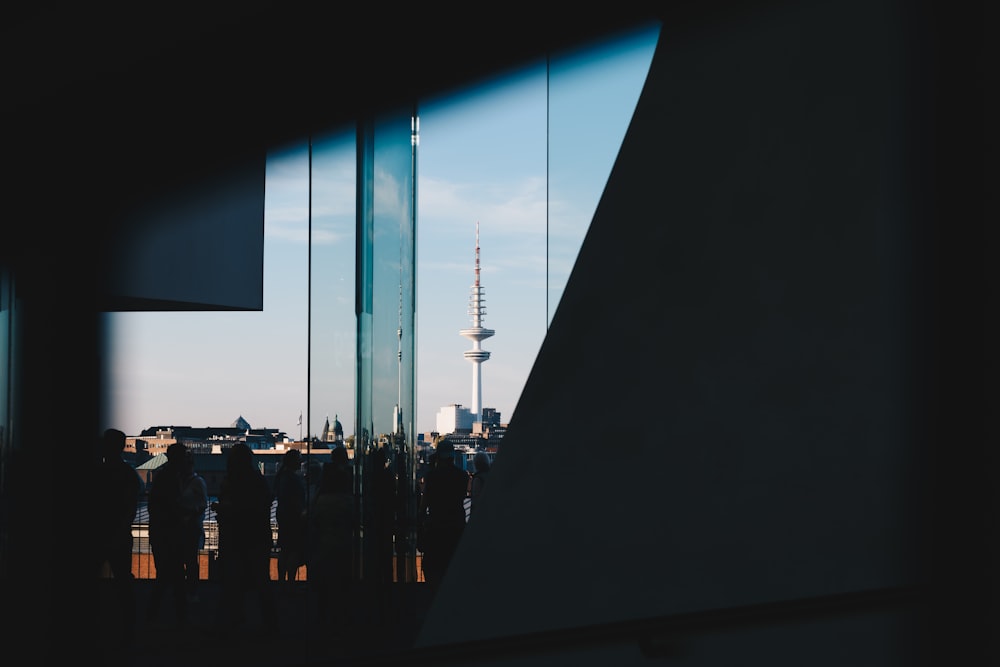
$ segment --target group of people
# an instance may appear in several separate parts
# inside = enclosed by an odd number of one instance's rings
[[[455,451],[453,442],[446,437],[438,441],[429,462],[430,466],[423,478],[419,509],[418,528],[419,534],[418,547],[422,554],[422,569],[426,582],[436,589],[445,573],[464,530],[467,520],[465,505],[466,498],[470,499],[470,516],[475,513],[477,504],[485,488],[491,461],[485,452],[477,452],[473,460],[474,471],[472,475],[455,465]]]
[[[353,471],[344,448],[331,451],[331,461],[321,467],[318,484],[307,484],[301,470],[302,456],[298,450],[288,450],[271,486],[254,461],[252,450],[243,442],[228,449],[225,473],[217,500],[211,504],[219,525],[218,569],[221,583],[218,622],[220,630],[234,629],[245,621],[246,595],[256,595],[262,621],[272,629],[278,622],[275,592],[271,586],[272,527],[270,506],[277,499],[276,513],[279,581],[294,581],[300,568],[309,562],[309,580],[317,592],[319,618],[335,621],[347,621],[348,608],[333,602],[346,596],[352,572],[353,542],[358,516],[353,493]],[[176,624],[186,624],[189,602],[197,600],[197,588],[200,578],[198,553],[204,546],[204,515],[209,502],[205,480],[194,471],[193,454],[180,442],[167,447],[167,462],[156,471],[149,490],[149,539],[156,575],[146,611],[147,622],[157,622],[165,595],[170,594]],[[136,512],[134,504],[124,523],[128,525],[128,566],[119,566],[131,576],[131,522]],[[142,485],[134,471],[120,456],[116,457],[136,480],[135,497],[137,504]]]
[[[187,621],[187,601],[197,599],[200,576],[198,554],[205,541],[203,521],[208,502],[207,483],[195,470],[193,456],[182,444],[176,443],[167,449],[167,463],[159,470],[149,494],[149,534],[156,572],[156,578],[146,609],[147,621],[158,620],[164,594],[171,593],[176,623],[183,624]],[[107,567],[121,614],[121,642],[126,646],[134,642],[136,607],[137,603],[132,575],[133,525],[143,491],[143,482],[137,472],[123,457],[126,441],[125,433],[117,429],[107,429],[102,436],[97,484],[98,517],[96,567],[100,570]]]
[[[218,565],[221,583],[219,622],[223,629],[242,623],[245,594],[255,591],[264,623],[278,623],[270,566],[272,547],[271,505],[277,500],[279,582],[295,581],[300,568],[308,563],[309,582],[317,592],[319,618],[336,623],[347,620],[347,606],[336,603],[349,595],[359,510],[355,503],[353,470],[344,447],[334,449],[312,485],[303,473],[301,452],[288,450],[271,486],[254,461],[252,450],[244,443],[238,443],[228,450],[226,470],[217,501],[211,504],[219,524]],[[146,610],[147,622],[157,622],[166,596],[172,601],[174,620],[179,626],[187,623],[188,603],[197,602],[200,573],[199,552],[205,547],[204,516],[209,503],[207,483],[195,470],[193,453],[180,442],[166,449],[167,462],[154,473],[148,496],[150,546],[156,574]],[[470,497],[473,514],[485,485],[491,462],[485,453],[476,454],[473,475],[455,465],[453,443],[446,437],[437,443],[430,468],[421,480],[418,525],[424,577],[436,589],[459,542],[466,523],[465,499]],[[136,599],[132,583],[132,525],[143,491],[143,481],[123,457],[125,434],[109,428],[104,435],[100,469],[101,514],[99,567],[109,567],[122,611],[123,642],[131,641],[135,627]],[[376,565],[376,575],[392,582],[392,505],[388,499],[396,490],[385,452],[375,451],[373,485],[380,494],[373,531],[388,534],[388,547]]]
[[[302,456],[296,449],[287,452],[275,477],[274,492],[278,530],[278,577],[280,581],[294,581],[300,568],[308,564],[308,577],[319,593],[320,616],[325,619],[331,612],[331,600],[345,594],[350,582],[354,529],[359,519],[352,488],[353,473],[344,448],[335,448],[331,453],[331,462],[324,465],[317,489],[313,491],[302,473]],[[437,441],[427,472],[422,476],[418,515],[419,549],[422,560],[421,568],[426,582],[436,588],[448,566],[466,525],[466,499],[470,500],[470,514],[474,513],[485,488],[491,465],[487,452],[478,452],[473,459],[474,471],[470,474],[455,464],[455,447],[449,438]],[[370,519],[373,576],[381,582],[392,582],[396,502],[396,482],[385,447],[373,450],[370,480],[373,504]]]
[[[350,583],[354,530],[359,518],[353,492],[353,471],[344,448],[335,448],[331,453],[331,461],[324,466],[315,492],[302,474],[302,455],[295,449],[285,454],[274,481],[274,495],[278,528],[278,581],[294,581],[300,568],[308,564],[308,577],[319,593],[320,616],[325,619],[331,612],[330,601],[345,594]],[[420,485],[421,490],[418,513],[418,549],[421,553],[421,568],[426,582],[436,588],[448,566],[466,525],[466,499],[470,500],[470,514],[474,513],[485,488],[491,465],[487,452],[478,452],[473,459],[474,470],[471,474],[456,465],[454,443],[446,437],[438,441]],[[373,506],[368,516],[371,523],[372,575],[380,582],[392,582],[395,520],[397,505],[395,474],[391,470],[386,447],[373,450],[370,483]]]
[[[156,470],[148,491],[149,539],[155,576],[145,611],[147,623],[158,623],[165,597],[170,596],[175,626],[187,625],[189,602],[197,602],[201,577],[199,554],[205,543],[204,519],[209,500],[206,480],[195,471],[193,453],[181,443],[173,443],[166,451],[167,462]],[[272,497],[271,487],[254,462],[252,451],[245,443],[237,443],[228,452],[225,474],[217,501],[211,504],[219,523],[219,569],[222,577],[218,625],[225,630],[243,621],[243,598],[249,590],[259,594],[261,616],[265,623],[277,622],[275,598],[269,586],[272,539],[270,512]],[[122,644],[134,642],[136,601],[132,572],[133,524],[143,490],[143,482],[135,470],[123,457],[126,435],[118,429],[108,429],[103,435],[98,485],[99,514],[97,568],[108,567],[121,611]]]
[[[301,452],[293,449],[286,452],[274,480],[273,498],[276,502],[275,516],[278,528],[277,545],[278,581],[283,582],[295,581],[301,568],[307,565],[309,582],[317,593],[319,619],[333,622],[334,629],[347,620],[348,606],[333,604],[336,599],[344,600],[348,596],[351,579],[355,529],[359,519],[354,497],[353,471],[345,448],[338,447],[331,450],[330,461],[318,468],[311,468],[309,481],[303,473]]]

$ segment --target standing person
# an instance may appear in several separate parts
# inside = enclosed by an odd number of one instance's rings
[[[107,562],[112,576],[111,583],[121,614],[117,627],[122,628],[121,642],[127,647],[134,642],[136,602],[132,571],[132,559],[133,543],[132,527],[142,490],[142,480],[133,467],[122,458],[127,436],[121,430],[108,429],[104,432],[101,444],[101,464],[98,472],[96,526],[98,547],[97,566],[99,572]]]
[[[387,452],[388,446],[376,448],[372,455],[372,498],[374,505],[372,514],[373,538],[373,565],[376,583],[392,583],[394,576],[393,559],[394,551],[393,538],[395,530],[397,497],[396,476],[390,466]]]
[[[344,447],[338,447],[331,451],[331,461],[324,465],[319,490],[310,512],[312,548],[309,577],[317,593],[319,622],[325,627],[331,629],[334,635],[341,635],[344,625],[349,619],[349,611],[352,605],[349,597],[353,567],[354,539],[358,516],[353,493],[353,472]]]
[[[473,462],[474,472],[471,479],[470,488],[470,517],[475,510],[479,499],[486,485],[487,478],[491,467],[489,456],[486,452],[479,451],[475,454]]]
[[[391,590],[394,579],[394,537],[397,526],[397,478],[389,459],[390,446],[386,444],[375,449],[371,456],[371,508],[365,529],[366,534],[370,524],[372,539],[370,545],[371,557],[364,567],[367,572],[369,565],[373,574],[371,579],[375,584],[375,605],[380,623],[390,623],[394,608]]]
[[[464,503],[468,492],[469,474],[454,465],[454,446],[450,439],[444,438],[437,443],[435,455],[435,465],[426,472],[424,493],[421,498],[420,516],[424,524],[424,550],[422,564],[426,582],[436,590],[442,579],[467,523]]]
[[[252,450],[244,442],[238,442],[228,450],[225,476],[222,482],[218,501],[211,505],[217,514],[219,530],[219,563],[222,579],[219,613],[219,624],[225,630],[235,629],[245,618],[243,606],[246,591],[255,591],[259,600],[261,619],[265,625],[274,627],[277,620],[275,596],[270,584],[270,557],[272,542],[270,511],[272,496],[268,483],[254,462]]]
[[[290,449],[285,454],[274,480],[274,497],[276,501],[276,517],[278,528],[277,544],[279,548],[278,561],[278,582],[293,581],[297,578],[298,569],[305,563],[306,517],[307,488],[301,470],[302,454],[296,449]]]
[[[187,597],[189,602],[199,602],[198,593],[200,574],[199,551],[204,548],[205,540],[204,523],[205,513],[209,502],[206,481],[195,469],[194,453],[185,449],[181,498],[183,542],[183,558]]]
[[[169,590],[173,601],[175,620],[178,625],[185,625],[187,618],[187,612],[184,576],[184,523],[181,502],[184,474],[184,459],[188,449],[181,443],[175,442],[166,450],[167,462],[154,473],[149,493],[148,507],[149,515],[149,539],[155,570],[155,579],[147,606],[147,621],[152,623],[158,620],[164,593]]]

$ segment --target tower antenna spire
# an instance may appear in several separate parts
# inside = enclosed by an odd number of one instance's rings
[[[485,305],[484,290],[481,284],[480,243],[479,222],[476,221],[476,232],[474,282],[471,289],[469,304],[469,314],[472,320],[472,327],[460,330],[460,335],[471,340],[473,344],[472,349],[464,352],[464,358],[473,363],[472,390],[472,400],[470,411],[474,422],[482,422],[482,382],[481,367],[482,363],[490,358],[490,352],[481,349],[481,342],[495,334],[494,330],[482,327],[486,311]]]

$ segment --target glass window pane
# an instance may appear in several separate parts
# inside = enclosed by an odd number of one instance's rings
[[[311,281],[310,287],[309,392],[309,434],[333,444],[338,438],[333,428],[339,423],[345,438],[353,433],[355,404],[356,341],[355,292],[356,222],[356,138],[353,130],[322,136],[312,141],[312,175],[310,250],[309,258]]]
[[[437,413],[444,407],[456,404],[469,408],[473,392],[473,367],[463,356],[473,345],[458,332],[472,326],[468,308],[474,278],[477,223],[479,230],[481,281],[486,310],[482,325],[496,332],[481,344],[492,355],[481,365],[482,407],[497,409],[503,422],[508,422],[545,334],[546,198],[546,82],[544,61],[448,97],[434,98],[421,104],[420,185],[418,237],[419,407],[418,424],[421,434],[437,430]]]
[[[659,32],[658,25],[640,29],[554,57],[550,60],[548,101],[549,118],[548,129],[548,323],[552,319],[620,148],[646,78]]]

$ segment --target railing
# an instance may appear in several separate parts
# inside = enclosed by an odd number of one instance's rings
[[[149,542],[148,521],[148,511],[144,502],[140,507],[132,527],[133,541],[132,574],[137,579],[153,579],[157,576]],[[205,545],[199,552],[199,578],[208,579],[213,576],[214,564],[218,552],[219,536],[217,513],[209,507],[206,511],[206,517],[204,521]],[[277,548],[278,526],[275,516],[277,502],[273,502],[271,508],[271,519],[272,541],[271,574],[272,580],[278,580],[277,565]],[[416,556],[417,582],[423,582],[422,563],[422,555],[418,552]],[[297,579],[304,582],[308,577],[308,566],[304,565],[298,570]],[[466,499],[466,516],[468,521],[470,501]],[[394,563],[392,572],[397,572]]]

